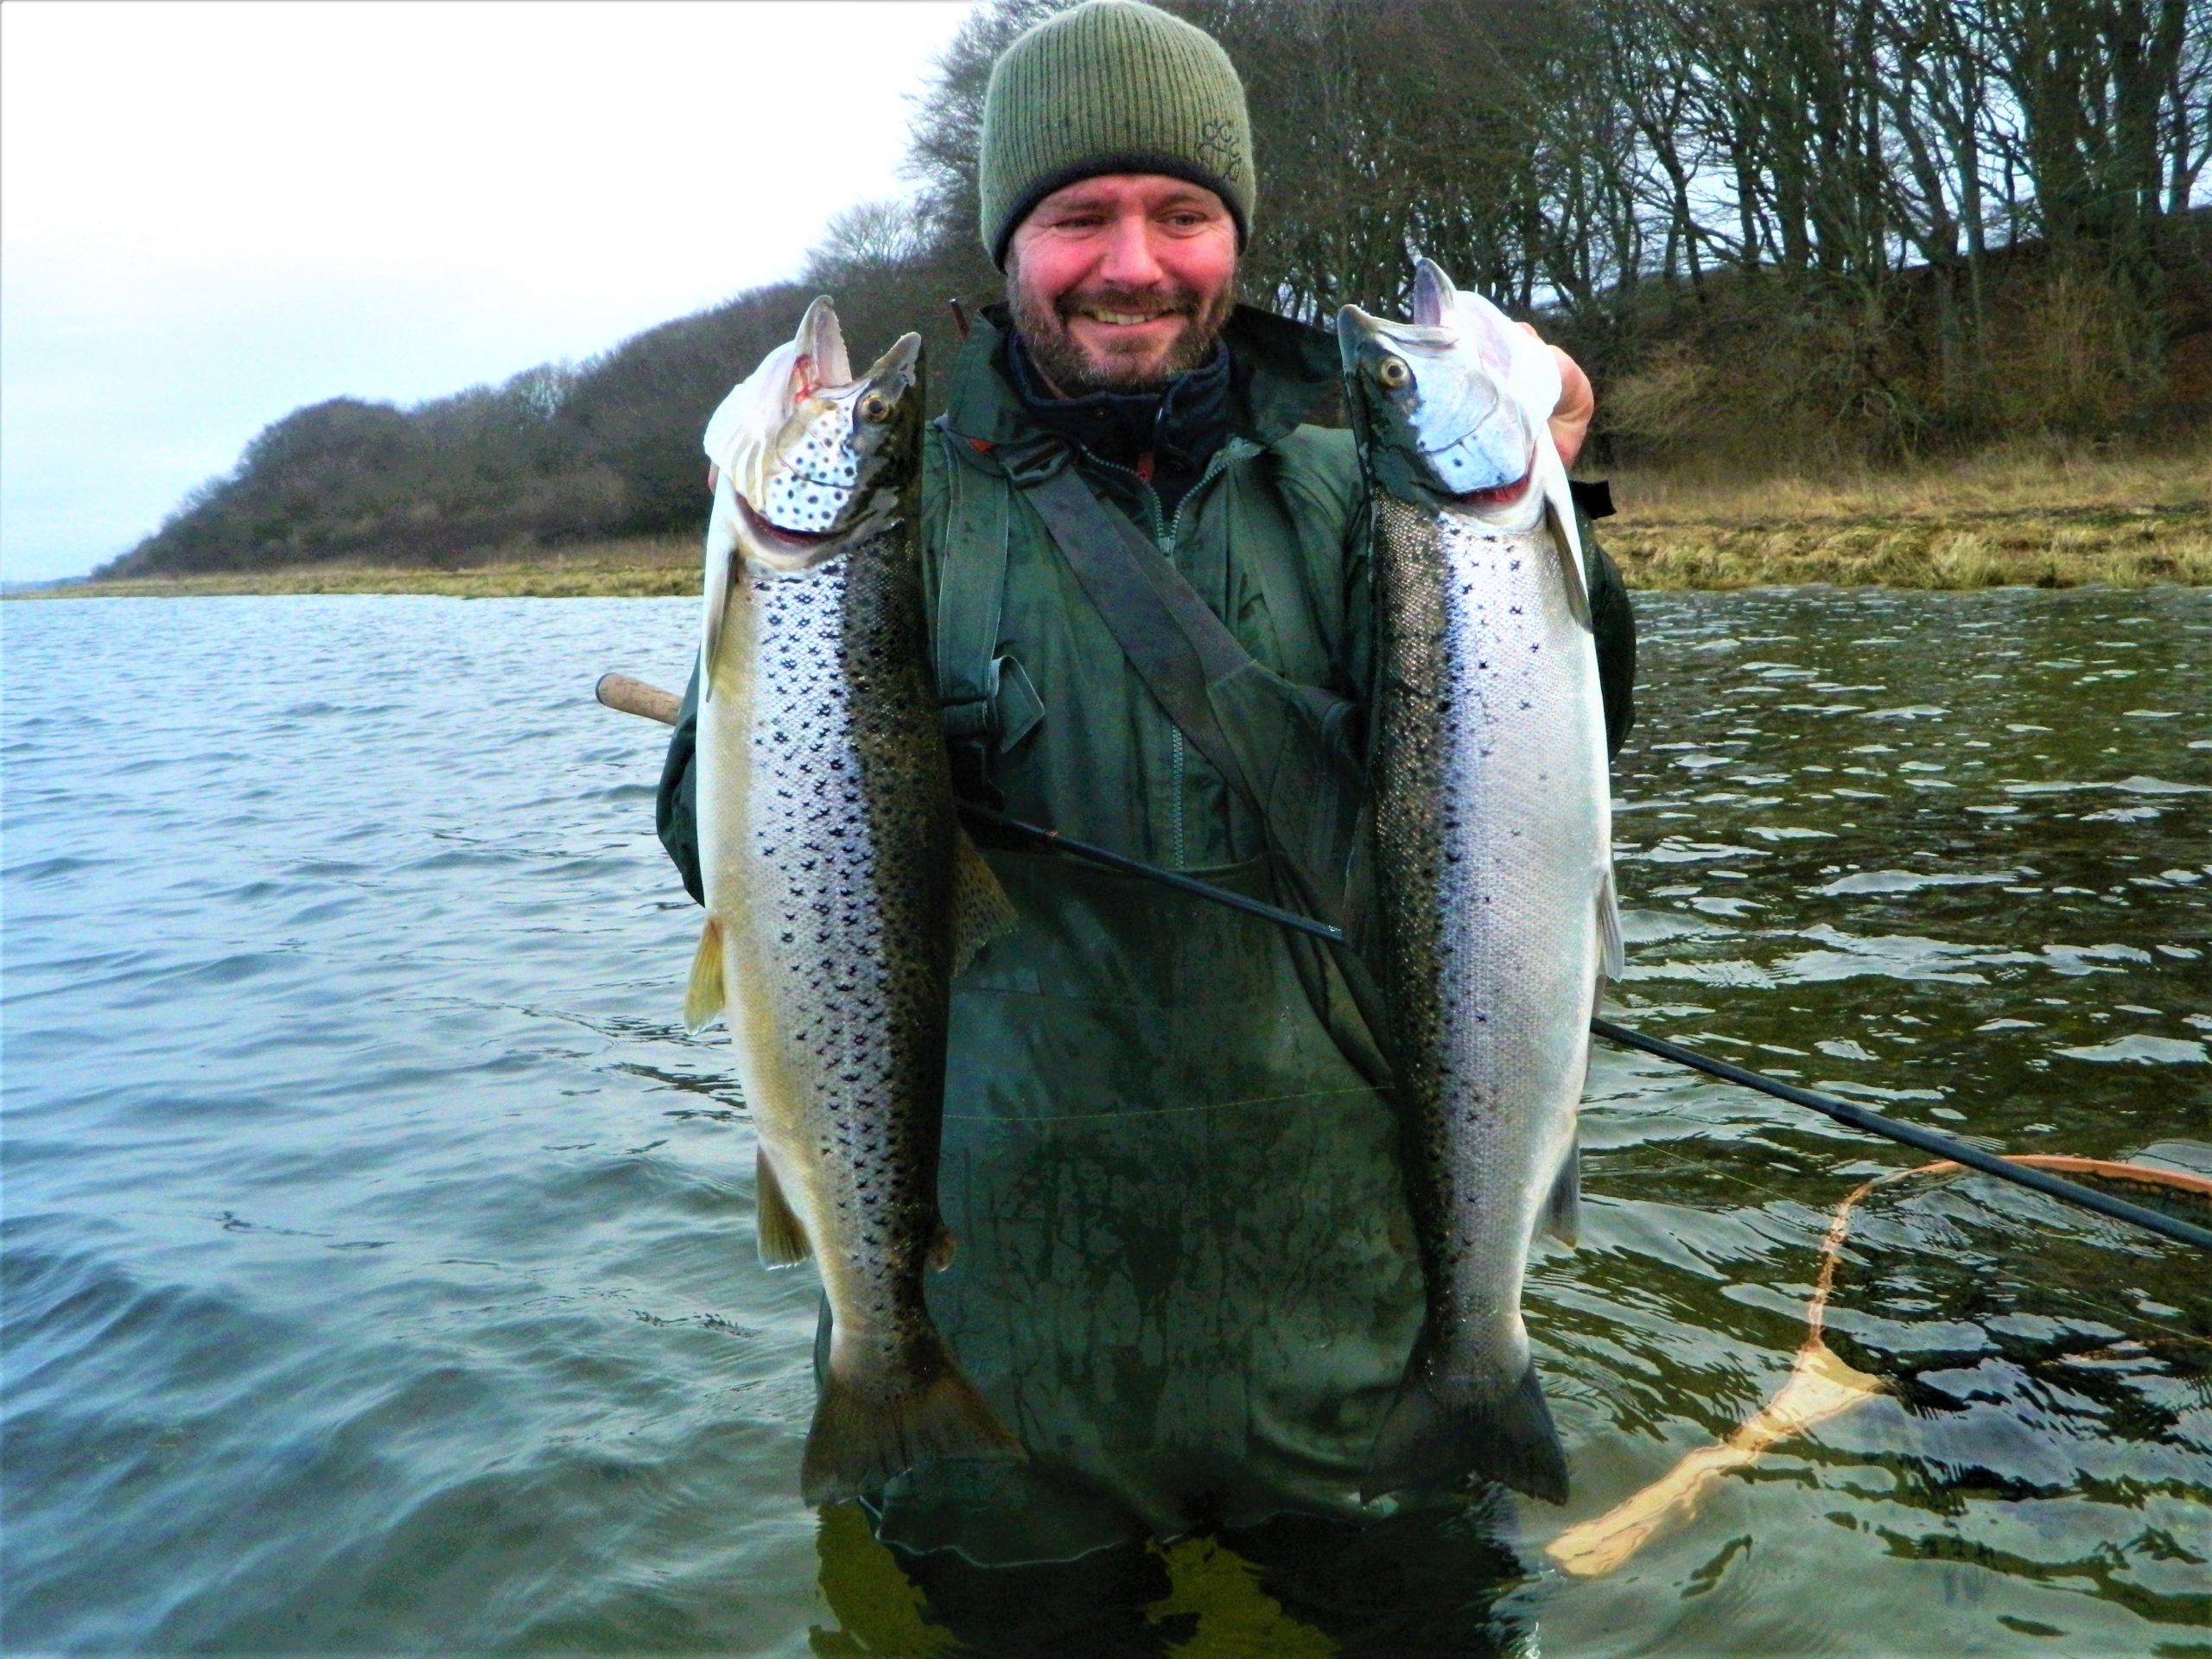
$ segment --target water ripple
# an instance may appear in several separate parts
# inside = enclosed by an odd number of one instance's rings
[[[680,684],[696,623],[685,602],[322,599],[52,603],[0,609],[9,678],[52,691],[3,708],[6,1215],[0,1227],[9,1499],[0,1548],[10,1648],[82,1650],[817,1650],[836,1623],[815,1587],[848,1568],[792,1491],[811,1392],[812,1280],[759,1269],[751,1215],[753,1134],[721,1039],[689,1037],[676,1017],[695,926],[651,830],[658,734],[589,702],[602,669]],[[1629,967],[1618,1011],[1652,1028],[1988,1142],[2212,1168],[2204,961],[2212,884],[2196,796],[2212,789],[2212,601],[2183,593],[1910,596],[1811,592],[1646,596],[1638,728],[1618,769]],[[1946,1651],[2148,1651],[2191,1639],[2202,1614],[2201,1506],[2212,1497],[2212,1309],[2179,1255],[2029,1194],[1901,1181],[1862,1207],[1829,1313],[1834,1343],[1895,1392],[1782,1448],[1615,1580],[1569,1587],[1535,1574],[1503,1593],[1556,1652],[1828,1650],[1896,1630]],[[1574,1463],[1576,1516],[1596,1512],[1741,1421],[1787,1374],[1833,1205],[1903,1158],[1822,1120],[1630,1053],[1595,1055],[1584,1116],[1584,1247],[1539,1252],[1529,1316]],[[1533,1506],[1496,1526],[1528,1544],[1560,1519]]]

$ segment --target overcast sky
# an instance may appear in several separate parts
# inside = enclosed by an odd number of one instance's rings
[[[232,467],[253,434],[296,407],[340,394],[409,403],[506,377],[541,361],[588,357],[639,331],[796,272],[830,217],[857,201],[899,194],[909,101],[969,7],[963,3],[94,5],[11,0],[0,9],[0,575],[13,582],[81,574],[151,531],[191,486]]]

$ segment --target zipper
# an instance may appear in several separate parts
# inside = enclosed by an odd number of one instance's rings
[[[1162,554],[1173,563],[1174,549],[1179,545],[1185,511],[1218,474],[1243,453],[1257,453],[1256,449],[1249,449],[1232,435],[1218,448],[1200,477],[1184,495],[1167,528]],[[1175,869],[1188,869],[1185,829],[1185,758],[1186,742],[1182,730],[1171,723],[1171,751]]]
[[[1173,834],[1173,868],[1179,872],[1188,868],[1184,804],[1185,740],[1180,728],[1171,723],[1171,814]]]
[[[1257,454],[1257,450],[1232,435],[1217,451],[1200,477],[1185,494],[1167,527],[1163,550],[1172,556],[1173,550],[1178,545],[1185,512],[1192,502],[1228,465],[1247,454]],[[1153,499],[1157,509],[1156,494]]]

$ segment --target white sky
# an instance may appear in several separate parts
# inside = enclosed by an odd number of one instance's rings
[[[906,194],[899,172],[912,93],[969,7],[961,3],[72,4],[12,0],[0,8],[0,575],[15,582],[81,574],[151,531],[190,486],[231,467],[252,435],[298,406],[341,394],[408,403],[500,379],[542,361],[588,357],[639,331],[796,272],[830,216],[856,201]]]

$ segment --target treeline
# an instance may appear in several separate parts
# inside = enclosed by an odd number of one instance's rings
[[[1224,43],[1248,85],[1259,169],[1258,235],[1243,266],[1246,296],[1294,315],[1323,320],[1343,302],[1401,307],[1415,251],[1543,324],[1590,368],[1600,389],[1599,456],[1746,466],[1856,464],[2036,434],[2158,435],[2212,415],[2212,214],[2197,203],[2212,143],[2212,0],[1168,0]],[[860,207],[837,220],[798,283],[764,289],[638,336],[580,367],[549,366],[408,410],[342,398],[298,410],[257,436],[233,472],[196,490],[156,533],[101,574],[210,569],[345,557],[431,561],[590,538],[695,532],[704,520],[696,437],[715,403],[788,330],[813,292],[833,292],[857,354],[918,326],[940,364],[954,344],[948,296],[987,302],[1000,284],[976,242],[974,166],[988,67],[1006,41],[1067,0],[986,0],[947,50],[912,125],[912,200]]]

